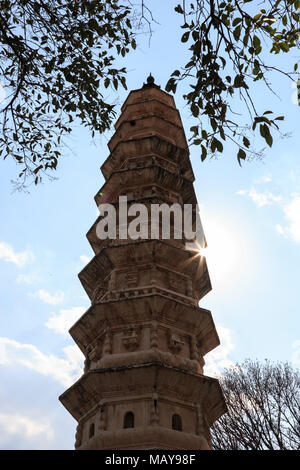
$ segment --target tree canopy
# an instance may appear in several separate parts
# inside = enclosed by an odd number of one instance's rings
[[[269,361],[261,362],[247,359],[243,364],[237,364],[234,368],[225,370],[220,382],[228,407],[228,412],[219,419],[212,427],[212,435],[213,449],[218,450],[300,450],[300,372],[287,363],[273,363]]]
[[[148,24],[150,32],[154,20],[150,9],[151,5],[142,0],[134,4],[129,0],[83,1],[51,0],[47,1],[15,0],[0,0],[0,77],[7,91],[7,99],[0,104],[1,127],[0,150],[3,158],[12,157],[20,166],[19,181],[33,180],[37,185],[42,174],[57,167],[62,137],[70,133],[75,119],[90,129],[93,136],[109,129],[115,116],[115,105],[104,98],[105,89],[112,86],[116,91],[120,85],[126,88],[126,68],[116,66],[116,58],[136,49],[136,36],[141,24]],[[297,61],[292,70],[283,70],[273,65],[272,56],[287,53],[299,46],[300,18],[300,0],[269,0],[261,3],[256,0],[196,0],[189,2],[183,0],[174,8],[183,21],[177,39],[185,44],[190,52],[190,61],[186,64],[179,64],[168,80],[165,90],[175,93],[179,82],[185,82],[185,98],[195,119],[191,132],[190,143],[200,146],[201,160],[216,152],[223,153],[225,141],[233,141],[237,147],[237,158],[239,163],[248,156],[258,155],[252,144],[254,133],[258,131],[268,146],[273,144],[272,130],[278,130],[283,116],[274,116],[270,109],[262,110],[257,106],[251,83],[261,81],[267,89],[272,89],[268,74],[277,72],[293,80],[299,66]],[[237,103],[244,103],[246,113],[238,114],[235,108]]]

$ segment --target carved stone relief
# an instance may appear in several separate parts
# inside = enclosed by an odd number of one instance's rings
[[[123,333],[122,342],[122,343],[127,350],[132,351],[136,350],[138,347],[140,343],[141,337],[141,327],[134,327],[126,329]]]
[[[136,287],[138,284],[139,275],[138,277],[138,271],[130,271],[125,274],[125,277],[128,289],[129,288]]]
[[[182,339],[178,334],[174,333],[169,329],[167,331],[167,337],[169,349],[174,353],[176,354],[180,352],[182,349],[185,343]]]

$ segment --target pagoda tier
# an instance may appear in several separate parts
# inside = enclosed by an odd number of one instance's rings
[[[87,311],[70,329],[70,334],[88,359],[87,368],[96,368],[109,363],[114,365],[136,362],[147,362],[150,357],[160,358],[165,357],[168,362],[185,364],[186,369],[202,372],[204,355],[219,345],[219,339],[217,335],[210,311],[184,303],[178,299],[161,294],[147,292],[139,297],[125,297],[94,304]],[[122,315],[119,314],[122,307]]]
[[[170,222],[171,238],[164,238],[160,231],[158,237],[151,238],[150,219],[145,222],[149,237],[133,239],[119,237],[122,228],[119,216],[119,196],[126,196],[129,209],[134,203],[144,204],[148,211],[155,204],[180,205],[191,204],[195,215],[197,201],[193,186],[194,176],[190,162],[187,144],[179,113],[171,96],[160,89],[150,76],[142,88],[129,93],[115,126],[116,130],[108,145],[110,154],[101,168],[106,181],[94,198],[97,205],[110,203],[116,211],[116,237],[99,239],[98,226],[104,216],[102,212],[86,235],[96,255],[81,272],[79,278],[91,301],[91,306],[70,329],[70,334],[85,356],[84,374],[76,383],[60,396],[61,402],[78,422],[75,447],[81,449],[211,449],[211,441],[209,428],[227,409],[218,381],[203,375],[204,356],[220,344],[210,311],[199,307],[198,302],[212,289],[205,258],[187,249],[185,236]],[[200,223],[201,247],[206,246],[206,240]],[[162,222],[159,218],[158,227],[162,229]]]
[[[209,449],[211,444],[209,428],[224,412],[224,400],[218,381],[187,370],[181,367],[169,366],[164,363],[152,361],[148,363],[97,369],[89,371],[62,396],[63,404],[79,423],[75,447],[83,450],[102,449]],[[170,424],[173,415],[183,417],[182,430],[174,430]],[[128,411],[134,415],[134,426],[124,428],[124,417],[128,416]],[[92,428],[94,435],[89,436]]]
[[[181,247],[170,244],[163,240],[139,240],[111,246],[104,247],[88,264],[79,274],[79,278],[88,295],[92,301],[108,300],[110,298],[115,298],[123,293],[128,296],[144,294],[144,289],[155,288],[172,296],[176,293],[176,297],[184,301],[197,305],[199,300],[211,290],[211,285],[205,258],[196,256]]]
[[[101,171],[106,179],[117,169],[130,168],[136,168],[140,165],[145,166],[150,166],[155,158],[160,165],[173,172],[179,171],[184,178],[194,181],[194,176],[189,158],[189,153],[187,148],[180,148],[169,141],[167,137],[162,137],[158,135],[151,135],[146,137],[132,138],[125,140],[119,142],[101,167]]]

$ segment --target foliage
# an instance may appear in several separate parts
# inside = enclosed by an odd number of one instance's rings
[[[222,416],[212,427],[213,449],[220,450],[300,450],[300,376],[299,371],[295,370],[287,363],[272,363],[268,361],[261,363],[257,361],[247,360],[242,364],[238,364],[234,369],[226,369],[221,380],[221,385],[228,405],[228,413]]]
[[[191,91],[184,96],[194,117],[202,119],[202,123],[190,127],[193,134],[192,143],[201,146],[201,157],[203,161],[209,152],[223,152],[223,144],[226,139],[233,141],[238,147],[237,156],[239,163],[252,153],[251,144],[253,137],[252,132],[259,128],[260,134],[270,148],[273,142],[272,129],[279,129],[278,121],[284,120],[283,116],[273,117],[272,111],[259,112],[255,103],[255,93],[250,88],[250,83],[262,81],[267,88],[272,89],[268,79],[268,74],[275,71],[291,78],[299,66],[296,62],[293,71],[289,72],[280,69],[271,64],[271,54],[287,53],[299,45],[300,19],[300,0],[270,0],[263,2],[252,0],[196,0],[187,7],[184,0],[175,9],[183,18],[183,33],[181,39],[189,48],[191,55],[189,62],[183,67],[174,71],[166,86],[166,90],[175,92],[179,81],[189,80]],[[243,102],[249,114],[249,123],[242,125],[240,109]],[[209,129],[204,128],[203,117],[207,117]],[[232,107],[234,102],[239,108],[233,112]],[[236,94],[238,99],[234,100]]]
[[[116,90],[120,84],[126,89],[126,68],[116,65],[118,57],[123,58],[132,49],[136,48],[136,34],[142,23],[148,23],[150,38],[152,33],[151,25],[155,22],[150,9],[143,0],[133,3],[129,0],[109,0],[102,2],[95,0],[39,0],[0,0],[0,78],[8,92],[7,98],[0,106],[2,133],[0,137],[0,155],[13,158],[20,167],[19,179],[21,187],[29,176],[38,184],[42,174],[57,167],[62,137],[70,133],[75,121],[89,128],[93,136],[110,128],[115,112],[114,106],[105,95],[108,86]],[[233,141],[237,146],[237,158],[239,163],[248,156],[259,155],[253,148],[254,133],[258,131],[268,146],[273,144],[273,130],[278,130],[284,116],[274,116],[270,109],[260,111],[255,102],[255,92],[250,84],[259,82],[272,91],[269,73],[278,72],[290,78],[297,72],[297,62],[292,71],[283,70],[271,64],[271,58],[279,54],[286,54],[299,46],[300,0],[270,0],[263,2],[252,0],[195,0],[191,3],[182,0],[174,9],[182,18],[181,42],[192,52],[189,62],[173,72],[166,85],[166,90],[175,93],[179,82],[183,82],[189,90],[184,96],[195,119],[190,143],[200,146],[202,161],[210,154],[223,153],[225,141]],[[250,118],[244,122],[245,113],[240,109],[243,103]]]
[[[5,78],[5,85],[10,94],[1,109],[2,134],[0,138],[0,151],[5,159],[8,155],[19,163],[21,170],[19,177],[24,182],[28,176],[34,177],[35,183],[40,181],[42,173],[50,169],[55,169],[60,155],[59,146],[62,136],[71,132],[71,122],[77,118],[94,133],[108,129],[115,114],[113,105],[105,101],[101,85],[107,88],[111,83],[116,90],[119,84],[126,88],[125,75],[125,68],[114,68],[114,62],[118,54],[124,57],[130,49],[136,47],[130,20],[130,9],[117,0],[109,0],[103,3],[97,0],[83,1],[54,0],[44,1],[20,0],[16,1],[4,0],[0,2],[0,59],[1,73]]]

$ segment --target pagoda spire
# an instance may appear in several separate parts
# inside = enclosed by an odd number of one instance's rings
[[[159,88],[161,87],[156,84],[155,85],[155,80],[151,73],[151,71],[149,75],[147,78],[146,83],[143,84],[143,88],[155,87]]]
[[[210,310],[199,307],[199,301],[212,289],[205,258],[187,249],[185,234],[180,237],[175,236],[175,215],[171,222],[173,237],[164,237],[160,230],[158,238],[148,229],[153,220],[152,216],[143,223],[140,234],[146,227],[149,237],[120,236],[131,222],[133,208],[138,206],[140,211],[145,207],[150,214],[154,205],[183,208],[187,205],[196,206],[197,201],[193,186],[194,176],[189,157],[188,147],[180,116],[172,96],[161,90],[150,73],[145,84],[139,89],[131,91],[121,109],[122,113],[115,124],[115,132],[108,144],[109,155],[100,168],[106,181],[94,196],[97,206],[105,203],[116,215],[114,236],[99,236],[106,215],[102,212],[86,234],[95,256],[80,273],[79,278],[91,302],[91,306],[70,329],[70,334],[86,358],[84,372],[81,378],[60,396],[60,400],[78,423],[75,448],[83,449],[211,449],[210,427],[227,409],[220,386],[216,379],[203,375],[204,356],[220,344]],[[126,223],[120,209],[125,198],[129,215]],[[163,224],[159,218],[158,227],[162,229]],[[203,234],[202,245],[206,243]]]

